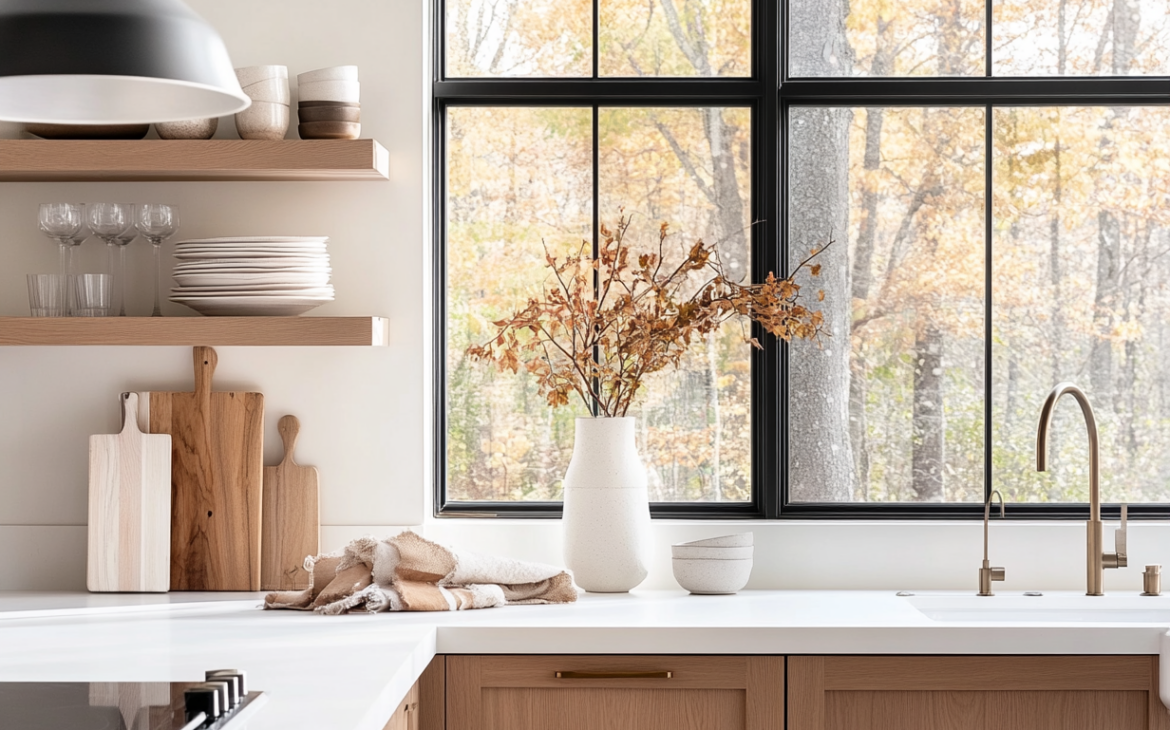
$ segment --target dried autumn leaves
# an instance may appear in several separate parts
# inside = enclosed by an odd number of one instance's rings
[[[816,251],[783,280],[770,273],[763,284],[744,285],[728,279],[714,247],[697,241],[678,265],[664,261],[668,234],[667,224],[660,226],[657,253],[633,254],[625,241],[631,219],[622,215],[614,230],[603,225],[597,260],[583,247],[560,261],[546,252],[546,263],[553,273],[540,299],[532,298],[509,318],[492,323],[499,329],[494,339],[466,351],[471,358],[492,362],[499,368],[517,372],[523,368],[537,379],[539,389],[552,407],[566,405],[574,392],[590,407],[596,401],[600,416],[625,417],[647,375],[678,365],[692,344],[735,316],[758,322],[765,331],[786,341],[817,338],[824,332],[822,314],[804,307],[794,276],[806,267],[813,276],[819,275],[820,265],[811,263]],[[759,341],[744,334],[753,346],[760,347]]]

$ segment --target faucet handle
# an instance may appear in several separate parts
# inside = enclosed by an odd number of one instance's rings
[[[1115,546],[1117,563],[1117,567],[1127,567],[1127,516],[1128,504],[1122,503],[1120,509],[1120,527],[1115,533]]]
[[[1128,505],[1123,503],[1120,507],[1120,525],[1115,534],[1115,554],[1106,554],[1104,557],[1104,567],[1109,568],[1122,568],[1127,567],[1127,513]]]

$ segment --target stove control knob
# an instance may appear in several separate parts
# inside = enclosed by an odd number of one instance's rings
[[[213,720],[219,717],[223,710],[219,703],[220,692],[218,687],[202,684],[197,684],[188,688],[184,693],[184,697],[186,716],[186,721],[190,722],[200,713],[204,714],[208,720]]]
[[[240,684],[240,679],[237,675],[212,672],[206,672],[206,683],[222,683],[226,686],[227,692],[225,707],[229,710],[234,708],[240,704],[241,694],[239,690]]]
[[[235,669],[219,669],[217,670],[210,670],[205,673],[205,678],[210,679],[214,676],[234,676],[238,678],[237,682],[238,686],[239,696],[241,699],[246,697],[248,691],[246,684],[246,671]]]

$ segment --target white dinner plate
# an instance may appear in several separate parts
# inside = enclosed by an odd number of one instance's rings
[[[249,257],[238,259],[213,259],[197,261],[183,262],[176,264],[175,270],[189,270],[193,268],[210,268],[221,267],[244,268],[308,268],[317,270],[328,269],[328,261],[322,261],[311,259],[290,259],[280,258],[274,259]]]
[[[235,236],[231,237],[224,237],[197,239],[187,239],[176,243],[181,244],[188,244],[192,243],[205,244],[240,243],[312,243],[325,242],[329,240],[328,236]]]
[[[202,261],[263,259],[286,260],[302,260],[314,262],[328,262],[330,256],[326,253],[317,254],[309,252],[284,253],[253,251],[235,253],[229,252],[195,253],[175,252],[175,258],[182,261]]]
[[[190,298],[172,297],[170,301],[183,304],[206,316],[295,316],[325,304],[328,300],[292,297],[252,297]]]
[[[323,286],[329,283],[330,276],[326,273],[302,273],[282,272],[269,273],[177,273],[172,276],[179,287],[219,287],[252,286]]]
[[[239,287],[225,288],[174,288],[170,291],[173,297],[213,297],[236,296],[288,296],[308,298],[334,298],[335,292],[332,286],[320,287],[302,287],[283,285],[259,285],[265,288],[243,288]]]
[[[189,258],[199,256],[207,258],[244,256],[254,254],[293,256],[320,256],[329,255],[326,248],[317,249],[278,249],[256,248],[222,249],[195,248],[189,249],[177,248],[174,254]]]

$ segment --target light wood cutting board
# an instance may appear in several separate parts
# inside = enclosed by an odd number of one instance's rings
[[[171,492],[172,496],[170,590],[197,591],[254,591],[260,589],[261,522],[263,463],[263,394],[252,392],[212,392],[212,380],[217,361],[216,351],[209,347],[194,347],[195,392],[150,392],[148,412],[139,415],[149,423],[150,434],[170,434],[172,441]]]
[[[287,415],[280,419],[278,427],[284,446],[284,458],[278,466],[264,468],[261,589],[266,590],[296,590],[309,588],[309,576],[303,567],[304,557],[319,554],[319,475],[316,467],[296,465],[294,452],[300,428],[299,420],[295,416]]]
[[[151,435],[141,432],[137,419],[138,393],[122,393],[123,427],[121,433],[114,435],[94,435],[90,437],[87,575],[87,588],[94,592],[166,592],[169,586],[171,486],[171,438],[166,435]]]

